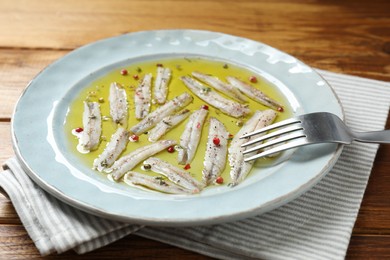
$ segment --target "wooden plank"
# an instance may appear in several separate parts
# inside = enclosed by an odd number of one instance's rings
[[[280,1],[276,3],[271,1],[182,1],[110,1],[100,0],[91,2],[86,0],[74,0],[53,2],[49,0],[35,1],[25,1],[17,6],[15,0],[2,0],[0,6],[2,13],[0,20],[0,46],[14,48],[72,49],[97,40],[130,32],[155,29],[180,28],[189,28],[219,31],[245,37],[264,42],[298,57],[312,65],[325,69],[381,79],[385,79],[390,69],[388,63],[389,45],[387,40],[388,32],[390,2],[385,0],[381,1],[370,1],[369,5],[360,0],[353,3],[333,2],[319,2],[315,4],[310,1]]]
[[[34,76],[40,72],[45,67],[55,60],[67,53],[67,51],[32,50],[10,49],[0,49],[0,93],[2,93],[0,100],[0,119],[4,120],[10,118],[16,103],[23,90]]]
[[[245,36],[252,36],[255,40],[266,39],[268,43],[274,43],[278,45],[291,45],[291,43],[299,43],[301,50],[329,49],[329,43],[325,38],[334,38],[333,45],[337,48],[347,47],[342,42],[353,40],[360,51],[364,52],[369,45],[376,44],[372,42],[388,24],[388,19],[370,19],[379,17],[388,18],[388,1],[375,1],[371,5],[356,1],[358,3],[319,2],[314,5],[312,1],[279,1],[275,3],[271,1],[191,1],[144,1],[140,0],[124,1],[115,0],[111,1],[98,0],[91,2],[87,0],[74,0],[53,2],[49,0],[16,2],[12,0],[2,0],[0,7],[4,11],[0,19],[0,31],[2,35],[0,46],[26,47],[65,48],[74,48],[91,41],[128,32],[164,28],[199,28],[213,30],[220,28],[229,33]],[[318,30],[319,24],[327,31]],[[353,26],[357,24],[361,24],[364,19],[364,26]],[[340,29],[344,33],[340,39]]]
[[[44,67],[76,47],[104,38],[142,30],[180,28],[191,28],[224,32],[261,41],[293,55],[314,67],[376,79],[390,81],[389,55],[390,51],[390,32],[388,28],[390,21],[390,1],[384,0],[358,1],[321,1],[301,0],[297,1],[223,0],[168,0],[164,1],[156,0],[147,1],[139,0],[97,0],[92,2],[87,0],[69,0],[65,1],[35,0],[27,1],[1,0],[0,5],[0,92],[0,129],[1,142],[0,157],[2,163],[13,154],[10,135],[9,120],[15,103],[26,84]],[[382,146],[379,150],[352,236],[346,259],[383,259],[390,258],[390,214],[389,195],[390,146]],[[51,256],[44,259],[84,259],[141,258],[208,259],[197,254],[156,242],[134,236],[130,236],[113,244],[81,257],[71,252],[56,256]],[[20,222],[10,201],[0,193],[0,259],[20,259],[41,258]],[[388,119],[387,130],[390,125]]]
[[[9,122],[0,122],[0,134],[1,140],[0,159],[0,163],[2,164],[9,158],[14,155],[11,138],[11,127]]]
[[[179,259],[176,257],[180,255],[180,259],[201,260],[211,259],[211,258],[155,241],[142,238],[137,236],[131,235],[110,245],[91,252],[84,255],[78,255],[72,251],[59,255],[53,255],[42,258],[39,254],[28,235],[23,226],[19,225],[0,225],[0,258],[3,259],[92,259],[112,259],[114,255],[116,259],[152,259],[157,257],[165,259]],[[346,259],[385,259],[390,257],[390,252],[388,249],[390,242],[390,236],[356,236],[352,237]]]
[[[346,259],[355,260],[380,259],[390,259],[390,252],[389,248],[390,244],[390,236],[386,235],[386,236],[381,235],[379,236],[352,236],[347,253]]]
[[[3,190],[2,192],[0,188],[0,226],[4,224],[8,224],[6,225],[13,224],[20,224],[21,222],[16,212],[13,207],[12,203],[11,202],[5,195],[6,194],[2,194]],[[1,232],[0,234],[1,236]]]
[[[152,259],[160,256],[166,259],[179,259],[177,256],[181,259],[198,260],[211,259],[193,252],[181,249],[162,243],[132,235],[121,240],[117,241],[110,245],[91,252],[84,255],[77,255],[74,251],[69,251],[60,255],[54,255],[43,257],[42,258],[22,225],[0,225],[0,259],[18,259],[22,260],[27,259],[95,259]]]
[[[33,252],[38,250],[36,250],[32,241],[27,234],[23,226],[19,225],[0,225],[0,259],[22,259],[22,257],[27,258],[32,257],[37,254]]]

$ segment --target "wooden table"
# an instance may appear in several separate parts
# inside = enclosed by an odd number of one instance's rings
[[[48,0],[1,0],[0,5],[0,132],[1,139],[0,158],[1,162],[14,155],[10,137],[10,118],[17,99],[25,86],[41,69],[75,48],[99,39],[130,32],[155,29],[190,28],[217,31],[258,40],[282,50],[297,57],[313,67],[375,79],[390,81],[390,0],[378,1],[328,1],[302,0],[298,1],[214,0],[177,0],[163,1],[77,0],[54,1]],[[390,259],[390,146],[382,145],[379,150],[352,236],[347,255],[347,259]],[[208,259],[201,255],[135,236],[129,236],[117,242],[88,254],[78,257],[73,251],[57,256],[44,257],[44,259],[122,259],[151,258],[156,257],[170,259]],[[0,259],[16,259],[39,258],[39,254],[26,232],[8,199],[0,194]],[[389,119],[386,128],[390,128]]]

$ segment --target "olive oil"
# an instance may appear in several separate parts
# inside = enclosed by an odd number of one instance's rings
[[[65,121],[64,130],[69,141],[69,149],[79,154],[81,161],[92,168],[93,160],[101,154],[117,127],[112,121],[110,117],[108,97],[110,84],[117,81],[126,90],[129,106],[129,117],[127,125],[127,129],[139,122],[135,117],[134,94],[136,87],[147,73],[152,73],[154,80],[156,75],[157,66],[169,67],[172,71],[172,77],[169,83],[168,101],[185,92],[191,93],[195,100],[185,108],[195,111],[205,105],[209,106],[209,113],[208,118],[215,117],[223,123],[232,136],[236,134],[244,122],[257,110],[263,110],[268,108],[248,98],[248,105],[252,112],[245,118],[233,118],[224,114],[200,99],[188,89],[180,79],[181,76],[190,75],[193,71],[197,71],[215,76],[224,81],[227,76],[234,76],[252,85],[283,105],[284,112],[278,112],[277,122],[290,117],[292,112],[286,99],[278,90],[278,88],[250,70],[225,62],[195,57],[152,60],[116,68],[100,78],[85,86],[78,97],[70,104],[69,111]],[[100,103],[102,118],[102,130],[101,143],[98,149],[87,154],[82,154],[77,151],[78,140],[71,131],[82,126],[83,101],[92,101]],[[203,163],[207,140],[209,123],[206,119],[198,149],[194,158],[190,165],[178,165],[177,160],[177,152],[163,151],[154,156],[185,169],[197,179],[202,180]],[[180,137],[187,122],[188,118],[170,131],[160,139],[174,139],[179,145]],[[142,146],[150,144],[147,133],[140,134],[138,142],[129,142],[126,149],[122,154],[126,154]],[[230,168],[228,160],[222,175],[224,186],[230,182]],[[147,174],[157,175],[149,171],[145,171],[141,164],[132,170]],[[155,109],[158,105],[152,102],[151,111]],[[152,80],[152,99],[153,97],[153,84]],[[265,161],[273,159],[260,159]]]

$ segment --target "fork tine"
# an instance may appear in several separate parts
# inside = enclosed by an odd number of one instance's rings
[[[301,121],[297,118],[290,118],[270,125],[255,131],[242,135],[240,138],[241,139],[253,136],[254,135],[266,132],[273,129],[278,128],[292,124],[297,123],[298,123]]]
[[[285,134],[303,129],[302,126],[298,125],[294,125],[287,127],[270,133],[259,137],[255,139],[249,141],[241,145],[241,147],[245,147],[265,140]]]
[[[298,140],[281,145],[270,149],[255,155],[244,159],[245,162],[247,162],[276,153],[286,150],[302,146],[309,144],[306,139],[298,139]]]
[[[242,154],[247,154],[256,151],[258,151],[265,148],[281,143],[293,140],[298,138],[305,137],[305,133],[304,135],[303,131],[299,131],[281,137],[276,139],[265,142],[264,143],[246,150],[242,152],[244,153]]]

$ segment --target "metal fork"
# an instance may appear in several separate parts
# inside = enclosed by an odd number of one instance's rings
[[[333,143],[350,144],[355,141],[370,143],[390,143],[390,130],[366,132],[354,132],[348,128],[340,118],[333,114],[326,112],[319,112],[302,115],[279,122],[242,136],[239,138],[248,138],[259,134],[263,134],[262,136],[248,141],[241,146],[249,148],[242,153],[246,154],[258,151],[263,151],[252,156],[245,158],[246,162],[262,157],[268,156],[285,150],[306,145],[320,143]],[[268,141],[253,147],[247,147],[265,141]],[[277,130],[264,135],[269,130]]]

